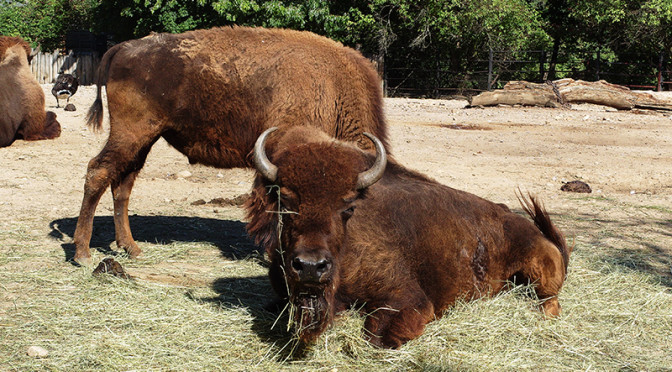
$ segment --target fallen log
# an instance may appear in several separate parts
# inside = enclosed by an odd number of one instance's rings
[[[473,97],[470,106],[518,105],[552,107],[565,107],[572,103],[589,103],[607,106],[622,110],[631,110],[635,108],[643,109],[672,111],[672,97],[667,97],[656,96],[650,92],[632,91],[626,87],[609,83],[603,80],[591,82],[567,78],[541,84],[524,81],[512,81],[506,84],[503,89],[489,92],[485,92]]]

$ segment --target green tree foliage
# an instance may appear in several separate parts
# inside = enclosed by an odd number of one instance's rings
[[[40,45],[43,51],[51,51],[63,47],[67,31],[75,29],[87,28],[91,22],[92,10],[99,0],[28,0],[24,1],[4,1],[0,11],[0,35],[21,36],[35,46]]]
[[[235,24],[239,25],[288,28],[300,30],[308,30],[355,45],[368,32],[372,31],[373,17],[364,14],[360,9],[351,7],[339,8],[331,2],[316,0],[274,0],[268,1],[246,0],[195,0],[189,1],[167,0],[101,0],[96,9],[97,19],[93,27],[96,31],[113,34],[117,41],[145,36],[151,32],[167,32],[176,33],[192,29]]]
[[[422,0],[413,2],[402,0],[377,0],[372,2],[371,8],[379,27],[379,44],[386,55],[386,63],[391,70],[412,66],[421,67],[424,72],[420,77],[416,71],[413,80],[424,86],[431,79],[437,84],[459,85],[470,84],[470,72],[476,68],[485,69],[479,61],[487,58],[487,50],[509,50],[547,47],[550,42],[550,36],[541,28],[542,21],[539,12],[525,0]],[[455,73],[437,75],[437,70],[447,70]]]
[[[469,87],[473,82],[471,72],[488,68],[484,62],[490,49],[496,51],[542,49],[551,51],[551,71],[548,78],[554,78],[554,65],[558,63],[558,71],[580,70],[594,67],[595,55],[577,54],[576,49],[600,51],[603,62],[646,62],[649,67],[641,68],[632,63],[619,67],[625,72],[651,75],[664,51],[667,61],[672,51],[672,0],[471,0],[317,0],[0,0],[0,34],[19,35],[47,50],[62,47],[68,30],[81,29],[111,35],[115,42],[142,37],[152,32],[183,32],[191,29],[230,25],[279,27],[311,31],[334,39],[361,50],[366,54],[384,56],[389,71],[411,68],[416,72],[408,72],[407,77],[421,85],[436,84]],[[522,69],[538,69],[533,63]],[[451,71],[440,75],[437,70]],[[499,69],[514,68],[501,65]]]

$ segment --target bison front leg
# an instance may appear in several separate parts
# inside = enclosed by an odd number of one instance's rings
[[[415,306],[403,308],[399,310],[387,307],[381,307],[368,314],[365,324],[365,328],[368,340],[373,344],[380,347],[391,348],[398,348],[405,343],[420,336],[423,332],[425,325],[434,318],[434,308],[431,302],[425,298]]]
[[[34,141],[52,139],[59,137],[61,133],[61,128],[60,124],[56,119],[56,114],[50,111],[48,111],[44,117],[44,120],[32,118],[24,122],[17,131],[17,136],[27,141]]]

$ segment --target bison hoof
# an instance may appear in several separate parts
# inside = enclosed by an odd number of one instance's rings
[[[558,299],[554,297],[547,300],[541,304],[542,311],[547,319],[551,319],[559,317],[561,313],[561,307]]]
[[[124,247],[125,252],[128,254],[129,258],[134,259],[138,258],[142,253],[141,249],[139,247],[135,246],[133,247]]]
[[[92,261],[91,257],[75,257],[73,260],[81,266],[86,267],[92,267]]]

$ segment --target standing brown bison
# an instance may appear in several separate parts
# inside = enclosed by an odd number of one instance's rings
[[[128,201],[133,184],[153,144],[161,137],[189,158],[190,162],[225,168],[251,166],[250,153],[257,137],[267,128],[307,125],[314,123],[331,136],[354,142],[365,148],[371,144],[361,135],[366,130],[385,140],[387,136],[383,114],[380,80],[369,62],[356,51],[331,40],[311,33],[287,30],[237,27],[224,27],[177,34],[153,34],[144,38],[118,44],[106,52],[99,68],[98,95],[89,112],[88,123],[98,129],[102,124],[101,86],[106,83],[110,121],[109,139],[100,153],[89,162],[82,205],[74,236],[76,248],[74,259],[81,264],[90,264],[89,244],[95,208],[105,189],[111,184],[114,201],[114,218],[117,244],[133,258],[141,252],[131,235],[128,219]]]
[[[521,204],[534,222],[509,211],[507,207],[443,185],[390,161],[386,167],[384,146],[373,136],[378,155],[365,152],[352,145],[333,139],[313,128],[288,128],[273,144],[264,145],[271,128],[259,138],[255,150],[258,173],[248,205],[248,231],[264,247],[271,261],[269,275],[272,286],[278,295],[292,304],[291,319],[301,341],[312,341],[330,324],[335,314],[355,304],[362,305],[362,312],[368,315],[365,321],[366,335],[374,345],[395,348],[420,335],[428,322],[438,317],[458,299],[470,299],[496,293],[504,288],[508,280],[525,280],[536,284],[535,290],[542,303],[542,310],[548,316],[559,316],[560,308],[557,296],[565,279],[570,252],[562,234],[551,222],[547,213],[534,198],[521,198]]]
[[[45,97],[41,87],[32,74],[29,67],[30,47],[27,42],[18,37],[0,36],[0,147],[10,146],[17,138],[31,141],[57,138],[61,132],[60,124],[56,120],[56,115],[52,112],[45,112]]]

